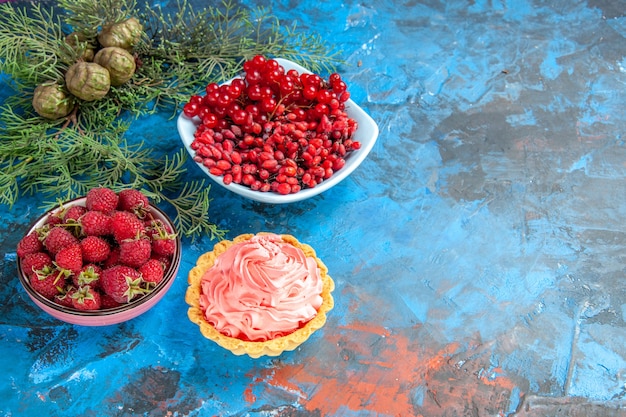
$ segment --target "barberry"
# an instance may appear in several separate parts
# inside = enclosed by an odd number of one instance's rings
[[[202,122],[197,127],[191,147],[195,152],[194,160],[205,167],[211,175],[220,176],[226,185],[233,183],[242,185],[261,192],[271,191],[282,194],[298,193],[302,188],[311,188],[328,179],[345,165],[345,155],[360,148],[360,143],[353,138],[359,124],[346,112],[346,104],[350,96],[345,83],[339,74],[334,73],[326,80],[316,74],[304,73],[300,74],[295,70],[286,71],[277,61],[258,55],[243,63],[244,75],[223,86],[211,83],[206,87],[207,94],[203,97],[194,94],[183,107],[183,112],[189,117],[199,117]],[[255,172],[240,172],[243,166],[255,166]]]

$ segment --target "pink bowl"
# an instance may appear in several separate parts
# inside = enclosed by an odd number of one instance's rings
[[[164,276],[163,280],[149,293],[127,304],[113,308],[94,311],[80,311],[62,306],[44,297],[34,290],[29,281],[28,277],[22,269],[19,257],[17,266],[19,280],[33,302],[44,311],[50,315],[62,321],[73,324],[85,326],[104,326],[116,324],[132,319],[144,313],[156,305],[168,291],[177,275],[181,259],[181,244],[180,237],[177,233],[176,251],[173,256],[171,264]],[[154,217],[162,221],[175,233],[174,225],[165,213],[157,207],[151,205],[151,212]],[[42,215],[31,227],[26,234],[28,234],[44,224],[48,215],[59,209],[57,207]],[[85,196],[63,203],[63,207],[68,207],[85,204]]]

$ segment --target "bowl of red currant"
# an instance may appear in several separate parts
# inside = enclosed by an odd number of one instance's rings
[[[273,59],[258,55],[244,63],[242,75],[223,84],[209,83],[202,94],[193,95],[185,104],[177,122],[177,127],[183,144],[197,165],[216,183],[237,194],[256,201],[273,204],[289,203],[311,198],[333,187],[351,174],[365,159],[377,140],[379,130],[374,120],[351,99],[345,82],[338,73],[333,73],[326,79],[289,60],[278,58]]]
[[[177,275],[181,258],[181,240],[167,214],[151,203],[140,190],[129,189],[117,191],[103,187],[92,188],[84,197],[65,202],[49,211],[36,220],[17,245],[17,266],[19,279],[28,296],[40,308],[51,316],[67,323],[86,326],[106,326],[130,320],[146,312],[156,305],[168,291]]]

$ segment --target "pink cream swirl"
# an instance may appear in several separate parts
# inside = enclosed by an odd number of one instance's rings
[[[250,240],[234,244],[217,258],[213,267],[208,270],[202,278],[201,286],[200,307],[205,313],[206,320],[224,335],[248,341],[266,341],[288,334],[296,330],[315,316],[323,301],[321,295],[323,283],[316,260],[306,256],[302,250],[283,241],[279,235],[271,234],[255,235]]]

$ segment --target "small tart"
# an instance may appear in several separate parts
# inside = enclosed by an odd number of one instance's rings
[[[256,235],[250,234],[243,234],[231,240],[225,240],[218,242],[210,252],[205,253],[198,258],[195,266],[190,271],[188,277],[189,286],[186,292],[185,301],[189,305],[188,316],[191,321],[199,326],[202,334],[222,347],[237,355],[246,354],[253,358],[264,356],[277,356],[286,351],[294,350],[308,339],[312,333],[321,328],[326,323],[326,315],[334,307],[334,301],[331,293],[334,289],[334,282],[328,274],[328,270],[324,263],[319,259],[311,246],[301,243],[294,237],[290,235],[279,235],[282,241],[302,250],[307,257],[315,260],[319,269],[323,285],[321,294],[322,303],[315,316],[301,327],[286,335],[263,341],[250,341],[228,336],[222,333],[206,320],[205,313],[200,305],[203,277],[208,270],[212,268],[220,255],[233,245],[252,239]],[[260,233],[257,235],[272,235],[269,233]]]

